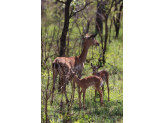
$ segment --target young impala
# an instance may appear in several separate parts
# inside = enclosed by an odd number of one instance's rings
[[[109,75],[107,71],[105,70],[101,70],[103,71],[98,72],[98,67],[93,65],[92,64],[91,62],[91,66],[93,70],[93,75],[95,75],[101,77],[102,79],[106,81],[107,86],[108,90],[108,101],[110,101],[109,94],[109,82],[108,84]],[[102,89],[104,93],[104,85],[102,85]],[[96,97],[96,92],[97,92],[95,89],[95,99]]]
[[[92,76],[87,77],[82,79],[80,79],[74,74],[76,73],[72,71],[72,70],[71,68],[70,75],[70,79],[73,79],[74,82],[77,83],[78,87],[79,85],[81,89],[82,87],[82,89],[79,94],[80,104],[79,102],[79,107],[81,107],[81,95],[83,91],[83,106],[85,109],[85,93],[87,88],[93,86],[95,89],[96,90],[99,92],[100,96],[101,107],[103,104],[103,93],[101,89],[100,88],[103,84],[102,78],[99,77],[94,75]]]

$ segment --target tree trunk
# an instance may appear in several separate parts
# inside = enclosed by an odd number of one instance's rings
[[[42,66],[43,58],[43,52],[44,54],[43,45],[44,47],[43,43],[43,39],[42,29],[42,27],[41,30],[41,64]]]
[[[69,12],[70,4],[72,0],[67,0],[65,6],[65,16],[64,27],[62,33],[62,35],[60,39],[60,57],[64,57],[65,55],[66,41],[66,36],[68,31],[69,25]]]
[[[69,57],[69,36],[68,34],[67,41],[67,55],[65,56]]]
[[[121,13],[123,6],[123,1],[120,7],[119,11],[120,12],[116,14],[116,20],[114,17],[114,22],[116,34],[116,38],[118,38],[120,26],[120,21],[121,15],[120,11]],[[115,11],[119,10],[118,9],[117,7],[117,3],[115,3]],[[121,1],[121,0],[118,2],[120,3]]]
[[[108,19],[106,17],[105,22],[105,38],[104,43],[103,56],[103,64],[105,64],[105,59],[106,45],[108,37],[108,27],[107,23]]]
[[[96,32],[102,31],[100,32],[102,33],[103,32],[103,28],[102,15],[101,17],[102,13],[100,6],[103,6],[101,5],[102,1],[98,1],[100,2],[97,2],[97,8],[96,21],[97,22],[96,27]]]
[[[87,24],[86,33],[90,32],[89,31],[90,24],[90,20],[86,22],[88,23]]]
[[[65,3],[65,16],[64,27],[62,31],[62,35],[60,39],[60,57],[64,57],[65,56],[66,44],[66,38],[69,26],[69,18],[70,20],[69,16],[69,12],[70,4],[72,0],[67,0]],[[58,92],[62,91],[61,90],[60,87],[61,89],[61,82],[62,82],[59,78],[59,83]]]

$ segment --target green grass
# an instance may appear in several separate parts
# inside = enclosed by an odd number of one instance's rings
[[[60,92],[59,94],[57,89],[58,85],[58,81],[57,79],[56,85],[56,89],[54,93],[54,102],[52,106],[50,104],[51,97],[48,101],[48,115],[49,119],[52,123],[61,122],[64,120],[62,119],[69,118],[70,123],[71,122],[89,123],[91,122],[98,123],[102,122],[107,123],[123,122],[123,77],[122,79],[123,73],[120,73],[120,75],[116,74],[117,75],[112,75],[109,77],[110,97],[110,102],[108,102],[107,87],[106,83],[104,81],[105,85],[104,88],[105,90],[103,96],[104,104],[105,106],[100,107],[100,100],[99,95],[97,92],[96,101],[97,102],[94,102],[94,98],[95,92],[94,88],[91,87],[87,89],[85,99],[85,104],[87,108],[87,110],[82,109],[79,114],[79,103],[77,89],[76,87],[75,91],[75,95],[74,99],[75,99],[69,113],[75,115],[67,116],[67,114],[66,114],[68,107],[66,104],[65,100],[65,96],[63,96],[64,105],[63,110],[64,111],[60,112],[60,103],[62,95]],[[112,42],[108,49],[107,48],[106,57],[106,61],[107,63],[101,68],[98,70],[107,70],[110,74],[112,70],[123,71],[122,42]],[[90,65],[91,64],[86,62],[85,65],[82,78],[92,75],[92,70]],[[42,71],[42,88],[44,91],[47,84],[48,77],[47,71]],[[42,120],[44,123],[45,119],[45,115],[44,111],[45,109],[45,105],[44,98],[42,98]],[[72,92],[72,87],[70,82],[68,86],[67,84],[67,95],[69,99],[70,99]],[[94,65],[97,61],[96,61],[99,56],[95,56],[95,54],[98,54],[98,50],[95,49],[97,48],[93,48],[94,53],[94,56],[96,59],[91,61]],[[50,85],[49,90],[53,89],[52,88],[52,70],[50,73]],[[92,56],[92,51],[90,48],[87,58],[93,57]],[[83,103],[83,96],[81,96],[81,99]],[[109,65],[112,64],[113,66]]]
[[[86,92],[85,104],[87,108],[87,110],[81,110],[80,114],[77,116],[79,110],[78,99],[77,101],[78,96],[77,89],[76,87],[75,94],[75,100],[73,106],[71,110],[71,114],[75,113],[76,111],[76,114],[71,117],[71,122],[80,121],[85,123],[91,121],[95,123],[104,122],[110,122],[108,123],[117,122],[122,122],[123,118],[123,82],[116,79],[116,84],[117,85],[113,86],[113,76],[109,78],[110,83],[109,88],[110,86],[110,102],[108,102],[106,84],[105,85],[105,89],[103,97],[104,102],[105,106],[100,107],[100,100],[99,95],[97,92],[96,101],[97,102],[94,102],[94,98],[95,92],[93,88],[88,88]],[[55,101],[51,107],[49,102],[48,105],[48,114],[51,120],[52,118],[56,123],[59,119],[59,113],[60,107],[59,105],[61,97],[61,94],[56,94],[55,97]],[[70,99],[71,93],[71,84],[67,85],[67,95]],[[63,112],[65,112],[61,115],[63,116],[67,109],[67,107],[68,106],[64,105]],[[63,99],[65,103],[65,95],[63,98]],[[44,106],[42,106],[42,111],[44,108]],[[57,89],[56,91],[53,93],[57,93]]]
[[[70,117],[70,122],[78,122],[78,121],[82,123],[83,122],[92,122],[96,123],[103,122],[111,123],[116,122],[122,122],[123,118],[123,84],[122,80],[118,80],[118,75],[115,75],[115,80],[114,79],[114,75],[110,77],[109,81],[110,85],[109,84],[110,90],[110,102],[108,102],[107,87],[106,83],[105,86],[105,90],[103,96],[103,98],[105,106],[100,107],[100,100],[99,95],[97,92],[96,101],[97,102],[94,102],[94,98],[95,92],[94,88],[88,88],[86,92],[85,104],[87,108],[87,110],[82,109],[79,114],[79,104],[77,89],[76,87],[75,94],[75,100],[71,109],[71,114],[75,114]],[[65,112],[67,112],[67,106],[65,103],[65,96],[63,96],[64,105],[62,114],[61,112],[60,114],[60,104],[59,106],[62,93],[57,94],[56,93],[58,93],[57,88],[54,93],[55,93],[55,95],[54,100],[55,100],[52,106],[50,106],[50,101],[49,99],[48,108],[48,115],[50,120],[51,118],[51,121],[57,122],[61,120],[62,121],[64,117],[65,116],[66,116]],[[70,82],[68,86],[67,84],[67,95],[70,100],[71,93],[72,93],[71,89],[71,85]],[[43,119],[41,120],[45,120],[44,111],[44,105],[42,105],[42,109]],[[56,84],[56,89],[57,87],[58,81]],[[114,86],[114,81],[115,81],[115,85]],[[82,96],[81,99],[83,99]]]
[[[61,122],[67,118],[69,118],[69,123],[92,123],[90,122],[99,123],[101,122],[106,123],[117,123],[115,122],[122,123],[123,121],[123,72],[122,74],[123,68],[123,41],[122,36],[123,32],[122,27],[123,29],[122,22],[121,23],[119,37],[116,41],[115,37],[115,29],[113,25],[111,31],[109,35],[112,42],[110,44],[107,40],[107,47],[105,55],[106,64],[98,70],[107,70],[110,74],[113,71],[118,71],[119,74],[109,76],[110,98],[110,102],[108,102],[107,85],[105,84],[104,88],[105,90],[103,94],[104,106],[100,106],[100,100],[98,92],[96,98],[96,102],[94,102],[95,91],[92,87],[87,89],[85,99],[85,104],[88,110],[81,109],[79,113],[79,103],[77,89],[76,87],[74,101],[69,113],[72,116],[69,116],[66,114],[68,107],[65,103],[65,96],[63,96],[64,105],[62,113],[60,110],[60,103],[62,95],[60,92],[59,94],[57,89],[58,85],[58,78],[56,84],[56,89],[54,93],[54,102],[52,106],[50,104],[51,99],[49,97],[47,111],[48,109],[48,118],[50,123],[54,123]],[[57,42],[57,37],[60,38],[63,27],[63,22],[58,19],[63,20],[64,15],[57,17],[57,13],[53,15],[57,18],[53,19],[51,9],[51,11],[47,11],[48,15],[47,16],[48,21],[43,23],[42,26],[43,33],[42,31],[42,37],[44,40],[47,50],[49,47],[48,43],[49,45],[52,41],[53,47],[50,51],[50,55],[56,53],[55,55],[48,60],[46,64],[51,68],[51,64],[54,59],[59,55],[56,50]],[[81,37],[78,29],[75,23],[73,25],[73,18],[71,18],[68,32],[70,40],[69,47],[70,49],[69,56],[76,56],[80,55],[81,51]],[[91,62],[95,65],[97,64],[99,59],[102,52],[100,40],[100,36],[98,34],[95,39],[100,43],[100,47],[90,47],[87,55],[87,59],[92,59],[89,63],[85,62],[84,67],[85,67],[82,73],[83,74],[82,78],[92,75]],[[41,120],[43,123],[46,119],[45,112],[45,101],[43,93],[45,97],[45,88],[47,87],[48,75],[47,70],[42,69],[41,82],[42,86],[41,99]],[[83,26],[86,27],[86,20],[82,18],[79,18],[78,23],[81,33],[83,30]],[[70,82],[67,86],[67,95],[70,100],[72,92],[72,87]],[[95,24],[92,20],[90,27],[89,34],[95,33]],[[52,71],[50,71],[50,85],[48,89],[48,93],[52,88]],[[52,34],[55,28],[54,40],[52,40]],[[45,32],[45,27],[46,23],[47,23],[47,32]],[[103,37],[104,39],[105,31],[105,27],[104,25]],[[108,20],[108,27],[110,24],[110,20]],[[83,95],[81,99],[83,103]],[[56,7],[55,11],[59,8]],[[59,26],[59,21],[60,22],[60,29]],[[46,51],[47,55],[49,53]],[[58,32],[59,30],[59,36]],[[92,15],[93,11],[91,14]],[[76,41],[76,46],[75,44]]]

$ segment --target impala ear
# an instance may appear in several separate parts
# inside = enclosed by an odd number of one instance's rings
[[[97,34],[98,33],[94,34],[89,37],[94,38],[95,38]]]
[[[88,33],[87,33],[84,38],[86,41],[87,37],[88,39],[89,37]]]

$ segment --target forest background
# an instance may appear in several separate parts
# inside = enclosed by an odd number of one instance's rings
[[[41,112],[41,116],[42,122],[85,122],[123,122],[123,0],[106,0],[102,1],[80,0],[76,1],[68,0],[64,1],[54,0],[42,0],[42,9],[41,44],[41,81],[42,79],[41,88],[41,103],[42,107]],[[65,57],[73,56],[77,56],[81,54],[84,44],[85,40],[84,38],[87,33],[90,34],[88,35],[97,33],[96,39],[101,45],[97,47],[93,46],[89,48],[86,61],[84,65],[85,67],[82,73],[82,78],[87,77],[92,75],[92,71],[91,64],[98,66],[99,70],[106,70],[110,75],[109,79],[110,97],[110,102],[107,101],[107,86],[105,83],[105,91],[103,96],[105,105],[104,107],[100,107],[99,102],[95,102],[94,101],[94,89],[92,88],[87,89],[85,101],[86,103],[87,110],[80,110],[78,106],[78,95],[76,89],[75,97],[75,101],[70,104],[72,106],[68,107],[66,103],[62,111],[60,108],[60,103],[61,95],[59,83],[58,79],[56,83],[56,88],[54,97],[54,101],[53,105],[50,105],[50,97],[53,84],[52,81],[52,62],[56,57],[67,56]],[[72,92],[72,88],[71,83],[67,86],[67,94],[70,99]],[[97,94],[98,101],[100,96]]]

